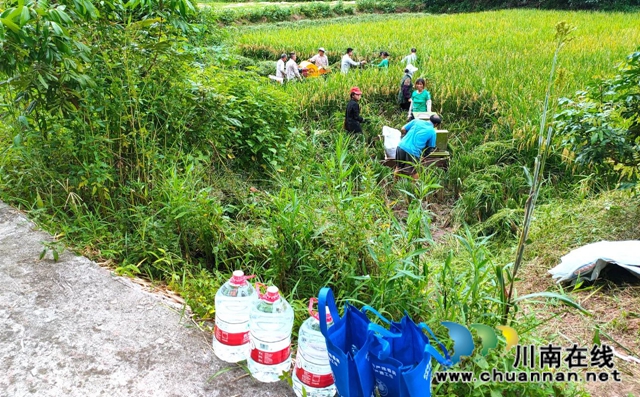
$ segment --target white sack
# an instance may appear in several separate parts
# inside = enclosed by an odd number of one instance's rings
[[[396,151],[397,147],[400,142],[401,138],[401,132],[398,130],[387,126],[383,126],[382,133],[384,140],[384,144],[386,159],[395,159],[396,155]]]
[[[636,240],[629,241],[603,241],[586,245],[576,249],[561,258],[561,263],[549,271],[552,276],[558,283],[566,281],[574,281],[579,275],[592,281],[597,279],[602,269],[610,263],[614,263],[628,270],[640,278],[640,241]]]

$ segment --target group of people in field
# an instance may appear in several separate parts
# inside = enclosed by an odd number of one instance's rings
[[[405,64],[404,75],[400,82],[397,101],[401,111],[407,111],[407,122],[401,129],[402,138],[397,146],[395,158],[397,166],[395,171],[405,173],[417,178],[417,174],[413,165],[420,162],[420,157],[429,155],[436,147],[436,129],[442,121],[439,115],[433,113],[428,120],[414,119],[414,113],[423,112],[431,112],[431,95],[426,89],[426,81],[422,78],[418,78],[413,84],[413,74],[418,70],[413,66],[417,60],[416,49],[412,48],[411,53],[402,59]],[[350,91],[350,97],[345,114],[344,129],[353,134],[362,134],[362,125],[368,121],[360,115],[359,101],[362,97],[362,92],[359,87],[352,87]]]
[[[300,67],[297,62],[297,56],[295,52],[291,52],[288,54],[282,53],[276,64],[276,72],[273,79],[282,83],[286,81],[299,80],[303,79]],[[352,67],[356,67],[367,64],[367,60],[359,61],[353,61],[353,48],[348,48],[341,59],[340,66],[341,73],[346,74]],[[307,60],[309,62],[313,64],[320,69],[329,70],[329,61],[324,48],[320,47],[317,54]],[[385,50],[379,53],[381,59],[380,63],[376,66],[380,68],[388,68],[389,64],[389,54]]]
[[[400,81],[397,100],[400,109],[407,112],[407,122],[401,129],[402,138],[397,146],[395,160],[400,167],[396,170],[418,177],[412,165],[419,162],[421,157],[427,155],[435,149],[436,139],[436,128],[441,124],[441,117],[435,114],[428,120],[415,119],[413,114],[423,112],[431,112],[431,94],[426,88],[426,82],[424,78],[413,79],[413,75],[418,69],[414,66],[417,62],[417,48],[412,48],[410,53],[401,60],[405,67],[403,76]],[[362,92],[358,86],[350,88],[350,99],[347,105],[343,128],[353,134],[362,134],[362,124],[368,123],[360,114],[359,102],[362,97]],[[295,52],[287,54],[283,53],[277,62],[275,76],[270,76],[275,80],[282,82],[303,79],[300,67],[297,62],[297,56]],[[353,68],[366,64],[366,60],[356,62],[353,58],[353,48],[347,48],[341,59],[340,66],[341,73],[346,74]],[[329,69],[329,61],[324,48],[320,47],[317,54],[307,60],[320,69]],[[389,67],[389,54],[383,50],[380,54],[381,62],[375,66],[385,69]]]

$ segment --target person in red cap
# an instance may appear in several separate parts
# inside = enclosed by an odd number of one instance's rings
[[[362,129],[361,124],[367,121],[360,116],[359,100],[360,101],[362,94],[361,90],[357,87],[352,87],[350,91],[350,100],[347,105],[345,117],[344,128],[347,131],[351,133],[362,133]]]

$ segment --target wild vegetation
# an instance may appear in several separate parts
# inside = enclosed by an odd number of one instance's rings
[[[298,309],[325,284],[333,287],[339,298],[372,305],[396,319],[405,311],[437,328],[440,320],[493,325],[509,322],[520,331],[523,340],[534,341],[549,309],[561,313],[568,299],[562,290],[541,309],[522,300],[512,265],[526,201],[535,186],[546,227],[532,222],[532,253],[523,256],[520,278],[535,255],[554,263],[558,259],[543,242],[558,229],[563,231],[560,247],[568,249],[594,238],[628,237],[637,213],[637,197],[606,193],[620,182],[637,182],[637,134],[637,101],[638,56],[633,54],[617,72],[614,68],[639,43],[638,13],[591,14],[525,10],[449,16],[370,16],[357,19],[329,21],[222,31],[187,1],[133,2],[110,0],[95,5],[87,0],[53,4],[19,0],[0,10],[0,138],[0,192],[2,199],[22,208],[64,242],[128,275],[141,275],[180,290],[200,320],[213,318],[215,291],[233,269],[241,268],[279,286]],[[396,91],[402,72],[397,60],[413,45],[419,47],[419,74],[428,78],[428,87],[453,136],[449,146],[453,154],[450,170],[420,169],[418,181],[398,178],[377,161],[382,154],[375,137],[383,124],[399,126],[405,119],[395,108]],[[296,50],[306,59],[320,46],[327,47],[332,64],[348,45],[371,60],[381,49],[392,53],[392,65],[388,72],[370,68],[284,86],[274,85],[256,72],[259,62],[272,62],[281,51]],[[438,384],[438,395],[579,395],[580,391],[551,384],[515,385],[504,383],[486,388],[460,384]],[[347,91],[354,84],[364,91],[363,114],[372,120],[363,140],[355,140],[340,131]],[[589,220],[588,204],[606,198],[612,211],[592,215],[605,220],[597,231],[558,226],[557,219],[575,211]],[[554,53],[559,43],[563,46],[552,82],[555,89],[547,111],[553,112],[557,96],[565,96],[557,125],[540,120]],[[463,361],[464,370],[511,369],[512,360],[496,353]],[[564,19],[579,29],[554,41],[554,25]],[[608,129],[588,146],[594,120],[605,120]],[[556,137],[539,152],[539,136],[553,125]],[[415,24],[427,28],[407,38],[393,34]],[[532,178],[536,154],[546,159],[545,171]],[[596,75],[610,76],[575,96]],[[304,319],[305,310],[297,310],[297,325]],[[595,158],[607,166],[591,168]],[[58,244],[44,247],[56,254]]]

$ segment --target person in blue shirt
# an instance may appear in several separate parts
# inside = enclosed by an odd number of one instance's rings
[[[415,180],[418,177],[414,165],[420,163],[422,155],[426,156],[435,150],[436,142],[436,129],[442,121],[439,115],[435,114],[430,117],[430,121],[415,119],[411,121],[401,128],[401,132],[405,134],[400,142],[396,151],[396,173],[399,172],[411,175]]]

